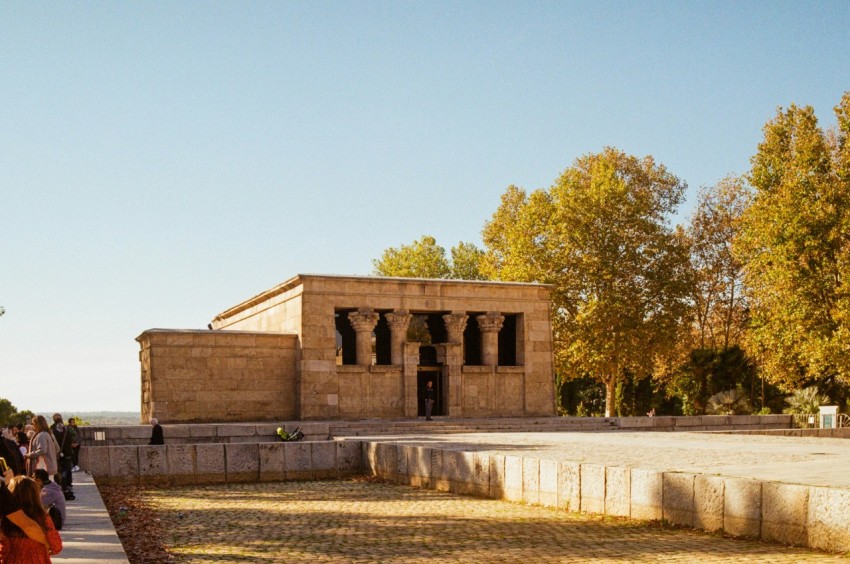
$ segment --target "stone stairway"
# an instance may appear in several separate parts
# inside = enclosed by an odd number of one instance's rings
[[[605,418],[562,418],[558,417],[542,418],[497,418],[456,420],[437,417],[432,421],[416,420],[368,420],[333,422],[329,424],[329,434],[331,438],[370,436],[387,436],[433,434],[489,432],[553,432],[576,431],[602,431],[618,429],[616,420]]]

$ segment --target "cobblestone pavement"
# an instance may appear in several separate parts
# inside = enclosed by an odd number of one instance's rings
[[[240,562],[263,561],[286,562],[527,562],[686,562],[690,564],[706,562],[850,562],[841,556],[751,541],[730,539],[689,530],[671,529],[635,521],[567,513],[563,511],[467,497],[421,489],[355,480],[349,481],[263,483],[145,490],[144,501],[156,510],[166,532],[163,542],[180,562]]]

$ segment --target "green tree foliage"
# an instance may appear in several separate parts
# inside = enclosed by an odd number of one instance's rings
[[[751,321],[746,344],[769,378],[789,389],[834,376],[845,384],[850,383],[850,139],[850,95],[848,91],[837,108],[838,124],[834,131],[825,133],[819,126],[812,108],[792,105],[787,109],[779,109],[776,116],[764,126],[764,138],[752,160],[750,182],[754,188],[753,200],[743,215],[741,235],[735,247],[738,258],[746,264],[745,277],[751,309]]]
[[[733,242],[738,234],[740,219],[749,203],[750,194],[741,178],[727,177],[714,186],[704,188],[699,192],[697,205],[687,231],[695,280],[692,297],[696,348],[702,349],[725,350],[740,343],[746,322],[748,309],[743,288],[743,264],[732,253]]]
[[[736,389],[732,389],[719,392],[713,395],[708,399],[707,406],[707,413],[711,415],[739,415],[748,414],[752,411],[749,402],[745,394]]]
[[[820,393],[818,386],[814,385],[794,391],[786,400],[788,406],[783,412],[790,414],[817,414],[821,405],[827,405],[830,399],[824,394]]]
[[[373,260],[374,273],[379,276],[476,280],[485,279],[481,274],[479,266],[484,252],[471,243],[461,242],[450,250],[452,260],[448,259],[445,249],[438,245],[434,236],[424,235],[409,245],[402,245],[397,248],[389,248],[384,251],[380,259]]]
[[[487,252],[481,269],[491,279],[553,283],[553,323],[556,368],[561,376],[590,377],[606,385],[606,415],[613,415],[616,383],[631,373],[638,378],[653,374],[674,345],[685,315],[691,283],[688,253],[684,233],[669,227],[667,219],[682,200],[685,185],[650,157],[639,159],[609,147],[602,152],[581,157],[557,179],[552,188],[528,193],[511,185],[502,197],[501,204],[482,232]]]
[[[0,398],[0,426],[7,426],[23,422],[25,421],[27,416],[34,416],[33,412],[29,410],[24,410],[20,411],[12,404],[10,400],[4,398]]]

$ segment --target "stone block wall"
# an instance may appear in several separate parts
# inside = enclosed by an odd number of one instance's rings
[[[342,441],[313,441],[258,443],[173,444],[158,446],[117,446],[83,447],[80,454],[80,467],[91,473],[98,484],[112,485],[119,484],[198,484],[292,480],[337,479],[361,474],[363,466],[361,460],[362,449],[359,442]]]
[[[367,473],[401,484],[577,511],[652,520],[664,519],[673,524],[788,544],[841,552],[850,551],[850,490],[727,477],[550,460],[483,452],[471,452],[383,442],[362,441],[362,460]]]
[[[296,336],[291,334],[226,331],[159,330],[155,329],[143,332],[137,339],[141,347],[140,358],[142,369],[142,419],[158,418],[160,423],[254,421],[296,419]]]

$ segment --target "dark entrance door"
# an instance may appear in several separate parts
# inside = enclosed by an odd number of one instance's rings
[[[420,366],[418,370],[417,381],[418,415],[425,416],[425,405],[424,396],[428,381],[433,382],[433,387],[435,391],[435,403],[432,412],[433,416],[443,415],[443,399],[440,367],[426,367]]]

